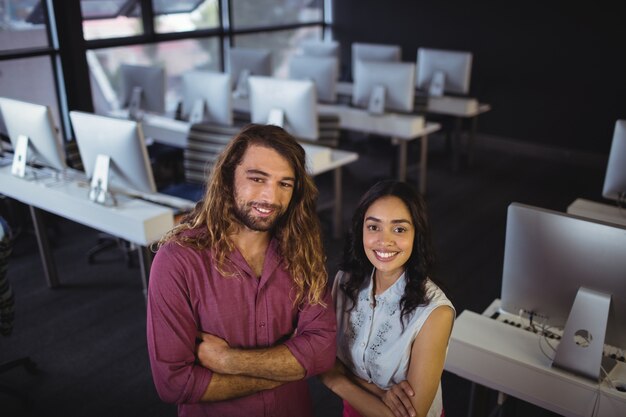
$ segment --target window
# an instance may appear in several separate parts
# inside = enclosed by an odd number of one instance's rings
[[[274,76],[287,77],[288,58],[295,53],[300,42],[307,39],[321,39],[324,31],[324,0],[153,0],[148,4],[139,0],[81,0],[83,32],[89,49],[88,58],[91,74],[92,88],[107,91],[108,107],[115,106],[114,95],[118,88],[117,71],[121,63],[164,66],[167,74],[167,88],[166,107],[171,111],[176,105],[180,97],[180,77],[183,72],[193,69],[208,69],[218,71],[223,69],[223,51],[227,50],[229,45],[267,48],[273,51]],[[229,6],[228,10],[221,11],[221,6]]]
[[[155,15],[155,30],[157,33],[180,32],[218,28],[220,23],[219,18],[219,9],[218,0],[173,1],[161,0],[153,0],[153,4]]]
[[[323,9],[322,2],[318,0],[232,0],[232,24],[235,30],[247,28],[252,28],[321,22],[323,21]]]
[[[0,96],[51,106],[56,126],[61,128],[60,108],[61,104],[57,90],[57,72],[61,72],[58,63],[58,51],[54,46],[49,35],[49,29],[46,5],[37,0],[5,0],[0,3],[0,67]],[[6,129],[2,120],[0,120],[0,133],[6,136]],[[23,76],[28,73],[28,77]]]
[[[115,108],[118,104],[115,95],[119,90],[118,70],[121,63],[162,66],[166,69],[167,81],[166,110],[170,112],[174,111],[181,96],[180,80],[183,72],[194,69],[203,69],[220,71],[222,65],[221,60],[220,47],[218,37],[197,39],[187,39],[147,44],[97,49],[90,52],[90,57],[88,61],[93,79],[99,85],[93,86],[91,90],[100,89],[107,102],[108,109]],[[99,74],[104,74],[107,78],[101,78]],[[100,112],[107,109],[95,109]],[[108,90],[112,94],[107,94]]]
[[[14,0],[5,0],[0,3],[0,51],[18,50],[39,47],[48,47],[49,43],[45,21],[42,8],[38,0],[28,0],[24,1]]]
[[[124,37],[140,35],[144,33],[141,15],[141,9],[137,1],[121,0],[110,0],[106,1],[98,0],[80,0],[83,22],[82,26],[84,39],[89,40]]]
[[[295,29],[236,35],[234,41],[235,46],[267,48],[272,50],[274,75],[280,77],[286,78],[288,75],[288,68],[289,58],[297,52],[298,45],[305,39],[321,39],[321,27],[315,26]]]

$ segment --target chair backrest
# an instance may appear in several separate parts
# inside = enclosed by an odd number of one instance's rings
[[[195,124],[190,127],[187,146],[184,152],[184,174],[186,183],[204,184],[217,159],[232,137],[236,135],[244,125],[250,122],[249,115],[236,113],[234,125],[228,126],[205,123]],[[319,125],[320,132],[318,140],[308,141],[297,138],[299,141],[309,143],[336,148],[339,143],[340,131],[339,116],[334,114],[319,114]]]
[[[219,155],[234,135],[238,133],[242,126],[236,123],[232,126],[227,126],[204,123],[192,125],[189,132],[187,147],[184,151],[184,174],[186,182],[198,184],[203,184],[208,176]]]
[[[12,248],[10,230],[4,219],[0,216],[0,335],[7,336],[12,333],[15,308],[14,305],[14,296],[10,284],[6,275],[9,256]]]

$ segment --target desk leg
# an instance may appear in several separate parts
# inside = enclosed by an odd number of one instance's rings
[[[408,151],[407,147],[408,143],[404,140],[400,140],[393,138],[394,141],[398,142],[398,181],[406,181],[407,163],[407,155]]]
[[[55,262],[51,251],[41,210],[33,206],[29,206],[29,207],[35,230],[36,237],[41,259],[43,266],[46,279],[50,288],[58,287],[60,284],[57,273]]]
[[[467,163],[470,168],[473,164],[473,157],[475,136],[477,131],[478,119],[478,115],[476,115],[471,119],[471,124],[468,141],[468,148]]]
[[[452,135],[451,147],[452,155],[452,172],[458,172],[460,165],[461,140],[462,132],[462,123],[463,121],[461,117],[456,117],[454,131]]]
[[[342,170],[340,166],[334,169],[333,175],[334,185],[333,218],[333,237],[337,239],[341,238],[342,228],[342,184]]]
[[[420,170],[419,187],[419,191],[423,196],[426,194],[427,184],[427,171],[428,149],[428,135],[424,135],[421,137],[420,150]]]
[[[487,407],[488,397],[489,392],[487,388],[474,382],[471,382],[470,391],[470,396],[467,417],[480,416],[486,416],[490,413]]]
[[[145,296],[147,300],[147,294],[150,269],[153,257],[153,254],[149,248],[144,246],[138,247],[139,261],[140,271],[142,282],[144,296]]]

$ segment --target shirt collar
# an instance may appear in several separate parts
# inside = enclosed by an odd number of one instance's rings
[[[381,295],[377,296],[377,300],[399,300],[403,295],[405,290],[406,284],[406,269],[397,280]],[[369,283],[367,291],[368,297],[370,300],[373,293],[374,278],[375,268],[373,268],[370,276]]]

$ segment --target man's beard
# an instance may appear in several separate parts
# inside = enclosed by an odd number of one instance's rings
[[[272,204],[251,202],[236,202],[235,209],[235,215],[239,222],[251,230],[261,232],[271,231],[284,213],[284,212],[281,206]],[[265,217],[255,216],[253,205],[259,208],[273,210],[274,212],[271,216]]]

